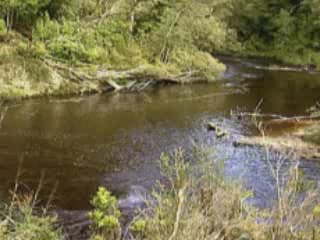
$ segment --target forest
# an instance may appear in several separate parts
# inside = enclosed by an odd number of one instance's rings
[[[319,0],[267,0],[263,1],[233,0],[200,1],[188,0],[149,0],[73,0],[69,1],[55,0],[1,0],[0,5],[0,47],[1,63],[0,67],[2,87],[0,94],[2,98],[6,99],[45,95],[61,95],[71,93],[100,92],[109,87],[117,90],[130,88],[136,90],[140,90],[156,82],[166,81],[175,83],[205,81],[214,81],[226,67],[213,56],[218,54],[235,56],[258,57],[273,59],[283,63],[293,64],[312,70],[319,68],[320,8]],[[140,80],[138,84],[127,84],[131,79]]]

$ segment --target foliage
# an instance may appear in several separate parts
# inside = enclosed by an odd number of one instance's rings
[[[94,210],[88,213],[88,217],[93,223],[92,227],[94,232],[93,239],[100,237],[104,239],[112,238],[110,237],[115,238],[115,236],[120,236],[119,231],[120,233],[120,227],[119,218],[121,214],[117,207],[117,201],[115,197],[111,195],[111,193],[104,188],[100,187],[97,192],[95,196],[92,198],[91,203],[94,208]]]
[[[319,37],[320,23],[318,15],[320,5],[318,0],[297,0],[293,1],[281,0],[262,1],[256,0],[253,1],[243,0],[233,2],[234,13],[229,20],[232,26],[237,29],[239,38],[243,42],[248,53],[255,55],[262,55],[275,58],[287,62],[300,65],[304,65],[308,64],[312,66],[319,66]]]
[[[150,240],[171,239],[183,240],[194,239],[204,240],[215,239],[229,239],[233,240],[240,239],[259,239],[263,240],[280,239],[299,239],[303,240],[318,239],[319,230],[314,220],[319,214],[318,189],[305,187],[294,161],[288,170],[270,167],[271,174],[275,173],[276,184],[275,189],[278,193],[273,206],[269,209],[257,209],[247,204],[247,200],[253,196],[251,192],[247,191],[225,177],[223,164],[216,162],[212,162],[210,151],[197,147],[191,159],[192,163],[188,163],[182,150],[178,150],[172,155],[161,155],[161,171],[166,178],[166,185],[160,184],[157,189],[153,192],[152,197],[148,202],[147,208],[141,212],[132,224],[130,228],[135,239],[146,239]],[[283,175],[278,174],[280,170]]]
[[[12,33],[3,35],[4,43],[0,43],[0,98],[9,99],[16,99],[42,95],[65,94],[72,92],[80,91],[83,86],[78,84],[76,85],[67,81],[59,74],[40,59],[47,54],[46,49],[42,43],[31,44],[19,35],[18,35]]]
[[[49,3],[49,0],[2,0],[0,3],[0,16],[3,16],[6,21],[6,26],[8,31],[9,31],[13,28],[26,27],[28,27],[28,25],[33,24],[34,20],[37,18],[39,13],[42,9],[44,7]]]
[[[196,78],[202,79],[206,79],[212,81],[217,78],[217,74],[224,71],[225,69],[224,65],[220,63],[209,54],[205,52],[194,50],[196,51],[188,50],[188,51],[181,49],[177,49],[172,53],[171,62],[177,65],[179,69],[186,74],[188,74]]]
[[[167,1],[136,1],[136,5],[127,0],[101,1],[92,0],[72,1],[68,3],[57,0],[46,4],[42,3],[41,12],[30,26],[33,28],[32,37],[35,43],[42,42],[47,48],[47,53],[62,60],[66,60],[73,64],[80,63],[104,64],[114,68],[127,68],[139,65],[146,62],[153,63],[157,62],[170,63],[171,52],[192,49],[189,53],[195,54],[194,61],[203,53],[197,51],[212,51],[223,46],[226,41],[229,29],[218,17],[210,13],[213,3],[201,2],[190,0],[181,0],[174,3]],[[203,56],[199,61],[206,61],[210,55]],[[38,8],[28,12],[34,14]],[[35,7],[40,5],[35,3]],[[203,77],[208,75],[203,73]]]
[[[145,237],[145,233],[147,222],[146,220],[142,219],[137,219],[131,224],[130,229],[130,230],[135,237],[136,239],[140,239]]]
[[[0,5],[0,41],[6,40],[15,30],[22,39],[20,46],[16,46],[16,59],[30,59],[41,62],[45,59],[54,60],[65,69],[78,67],[82,75],[91,75],[87,68],[121,71],[139,68],[149,69],[155,79],[169,79],[177,82],[210,81],[215,80],[226,68],[213,57],[211,53],[234,53],[242,55],[268,57],[294,64],[303,65],[311,69],[320,68],[320,47],[318,39],[320,39],[319,0],[223,0],[213,1],[179,0],[175,1],[163,0],[150,1],[144,0],[72,0],[68,1],[58,0],[1,0]],[[72,89],[87,89],[87,83],[71,82],[64,75],[60,70],[52,69],[51,73],[65,80]],[[56,85],[48,90],[35,92],[27,95],[38,95],[47,92],[51,93],[62,89]],[[24,74],[20,72],[11,76],[28,76],[25,85],[33,85],[29,78],[32,74]],[[92,81],[88,84],[96,86],[91,90],[97,90],[103,83],[96,81]],[[9,92],[19,92],[18,96],[25,94],[14,86]],[[0,46],[4,49],[9,43]]]
[[[1,19],[0,22],[0,34],[1,34],[5,33],[6,29],[6,25],[4,20]]]
[[[57,240],[61,239],[61,235],[59,230],[55,229],[54,225],[56,222],[56,217],[52,216],[48,216],[44,211],[36,211],[33,206],[33,198],[27,195],[25,196],[21,196],[17,198],[9,205],[0,210],[1,214],[0,221],[0,239],[5,240],[17,240],[21,239],[28,240]]]

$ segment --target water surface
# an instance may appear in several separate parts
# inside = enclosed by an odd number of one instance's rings
[[[0,198],[7,199],[9,190],[13,186],[19,163],[23,159],[21,183],[31,189],[35,189],[38,184],[41,174],[45,174],[45,184],[40,198],[45,201],[57,182],[54,205],[58,212],[73,225],[84,220],[82,213],[90,208],[89,199],[100,185],[105,186],[120,198],[122,207],[130,209],[134,208],[142,200],[139,196],[151,189],[159,178],[158,160],[161,153],[173,151],[176,147],[190,148],[194,142],[216,149],[218,157],[226,160],[226,174],[242,180],[246,186],[254,191],[256,195],[253,204],[264,205],[265,193],[273,185],[262,150],[251,148],[234,148],[232,141],[244,135],[251,135],[254,129],[250,121],[231,116],[230,111],[253,111],[261,101],[260,109],[262,113],[273,113],[287,116],[304,115],[307,109],[320,100],[320,74],[301,72],[269,71],[255,68],[253,62],[224,60],[228,63],[228,70],[217,83],[166,87],[153,89],[140,94],[110,94],[81,97],[66,100],[50,99],[31,100],[8,107],[0,134]],[[215,121],[233,133],[230,139],[216,139],[213,133],[206,130],[207,121]],[[300,164],[308,177],[315,178],[320,176],[320,161],[305,161]]]

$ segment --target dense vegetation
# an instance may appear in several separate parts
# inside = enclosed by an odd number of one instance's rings
[[[320,47],[320,0],[255,0],[251,1],[245,0],[236,1],[237,9],[230,18],[230,26],[237,30],[239,40],[244,44],[244,50],[246,54],[271,57],[286,62],[303,65],[307,64],[314,68],[320,66],[320,57],[319,53]]]
[[[209,53],[215,49],[223,47],[229,38],[229,31],[219,14],[213,14],[211,10],[216,8],[221,4],[208,1],[192,1],[188,0],[174,1],[137,1],[126,0],[104,1],[91,0],[69,1],[28,1],[2,1],[1,12],[3,19],[1,24],[3,34],[2,38],[1,55],[7,60],[0,65],[4,74],[2,82],[10,84],[21,74],[16,71],[10,74],[4,68],[17,69],[27,61],[25,72],[26,78],[34,78],[31,63],[36,60],[48,74],[45,81],[49,82],[47,86],[35,92],[50,93],[62,88],[79,91],[94,90],[99,90],[102,85],[106,85],[106,80],[116,80],[119,84],[121,80],[130,78],[143,79],[168,80],[178,82],[201,80],[211,81],[215,79],[220,72],[224,71],[224,66],[212,57]],[[73,80],[74,86],[64,82],[65,79]],[[31,89],[35,86],[28,87],[22,86],[32,95]],[[56,80],[50,81],[50,76]],[[28,82],[23,79],[18,82]],[[80,86],[80,89],[72,89]]]
[[[139,79],[168,80],[176,82],[205,81],[215,80],[225,67],[212,57],[211,53],[223,53],[271,57],[286,62],[315,67],[319,67],[320,4],[318,0],[266,0],[262,1],[236,0],[201,1],[189,0],[172,1],[168,0],[72,0],[68,1],[56,0],[0,0],[0,70],[1,74],[0,81],[2,87],[0,93],[2,97],[26,96],[74,92],[99,91],[108,85],[107,80],[115,80],[118,84],[129,79]]]

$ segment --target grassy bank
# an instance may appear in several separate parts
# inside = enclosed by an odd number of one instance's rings
[[[55,57],[50,54],[44,45],[31,42],[17,33],[12,33],[0,35],[0,98],[6,100],[24,98],[38,96],[44,96],[76,94],[95,92],[102,92],[108,90],[119,90],[138,91],[150,86],[163,82],[175,83],[177,84],[201,81],[213,81],[224,69],[224,65],[212,58],[209,54],[200,52],[195,55],[185,56],[190,65],[196,68],[198,73],[185,72],[185,69],[177,64],[169,63],[150,63],[146,61],[136,64],[130,66],[125,64],[131,57],[129,56],[121,60],[118,68],[111,65],[94,63],[90,64],[80,63],[82,62],[72,63]],[[185,51],[179,54],[187,54]]]
[[[164,154],[161,159],[161,169],[169,184],[165,187],[160,185],[153,194],[152,199],[148,201],[147,208],[140,213],[129,227],[130,233],[125,230],[125,236],[130,235],[129,239],[150,239],[154,240],[171,239],[204,239],[228,239],[232,240],[241,239],[247,240],[260,239],[268,240],[275,239],[287,239],[314,240],[320,238],[318,225],[316,224],[318,217],[318,201],[319,193],[317,189],[310,187],[302,181],[296,162],[290,162],[291,167],[287,170],[270,167],[270,171],[275,181],[276,195],[273,206],[269,209],[258,209],[249,205],[247,200],[253,197],[253,193],[244,189],[241,185],[237,184],[225,177],[223,164],[217,162],[213,163],[209,153],[202,149],[197,149],[191,162],[187,162],[183,151],[179,150],[170,156]],[[111,239],[107,237],[101,239]]]
[[[222,10],[212,14],[211,10],[216,7],[215,3],[188,1],[175,2],[157,1],[153,2],[120,0],[108,1],[85,0],[64,2],[60,1],[34,1],[29,1],[6,2],[0,4],[4,11],[0,11],[0,15],[4,20],[0,20],[0,63],[1,83],[0,98],[14,98],[71,93],[92,92],[101,92],[107,89],[135,91],[140,91],[149,86],[159,82],[186,83],[201,81],[207,82],[216,80],[217,76],[226,68],[209,54],[213,49],[218,48],[231,41],[230,30],[220,15]]]
[[[21,47],[28,44],[28,40],[17,34],[12,33],[10,34],[4,34],[0,36],[2,40],[0,43],[0,98],[5,99],[15,99],[43,95],[48,95],[72,91],[71,86],[69,89],[67,80],[61,78],[57,73],[47,67],[40,59],[34,58],[21,54]]]
[[[183,0],[174,1],[162,0],[153,1],[135,0],[72,0],[68,1],[54,0],[18,0],[14,1],[4,0],[0,2],[0,72],[0,98],[16,98],[47,95],[88,92],[100,92],[109,89],[128,91],[139,91],[160,81],[179,83],[187,83],[197,81],[214,81],[225,67],[208,53],[233,53],[245,56],[256,56],[269,58],[311,69],[320,69],[319,40],[319,5],[317,0],[279,1],[237,0],[205,1]]]
[[[2,206],[0,210],[1,215],[0,218],[0,239],[5,240],[61,240],[62,236],[61,231],[55,226],[56,222],[56,217],[54,216],[47,215],[46,211],[42,209],[37,209],[35,206],[34,198],[30,196],[20,196],[13,199],[10,205]]]

